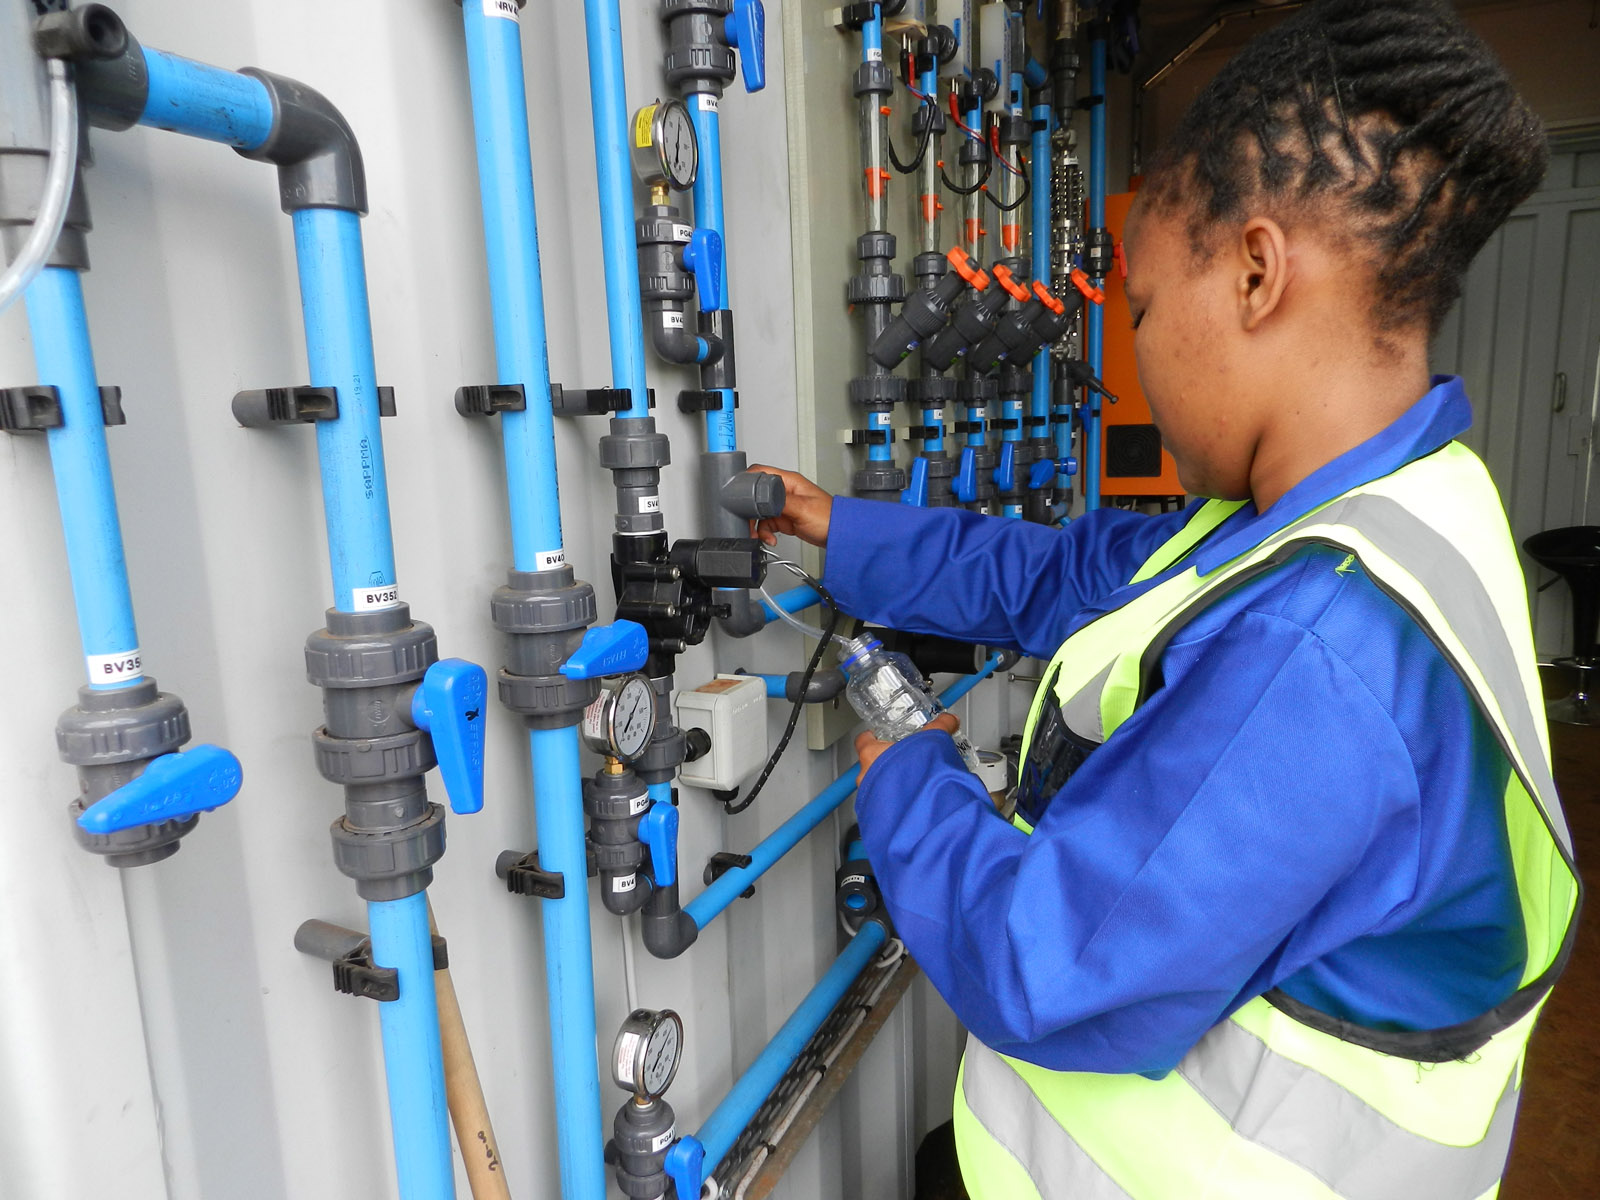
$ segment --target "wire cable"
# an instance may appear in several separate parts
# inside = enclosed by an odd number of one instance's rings
[[[734,815],[747,809],[759,795],[788,746],[805,706],[805,695],[827,649],[832,643],[840,618],[839,609],[830,593],[798,565],[787,560],[774,557],[773,564],[782,566],[812,586],[817,592],[829,614],[819,639],[802,676],[785,729],[777,746],[769,757],[755,783],[743,798],[725,805],[726,815]]]
[[[45,183],[34,222],[16,258],[0,276],[0,312],[4,311],[27,287],[45,266],[62,230],[70,201],[78,154],[78,114],[75,91],[65,61],[50,58],[47,64],[49,82],[51,127]]]
[[[1028,179],[1025,175],[1022,180],[1021,191],[1017,198],[1009,204],[1003,203],[996,199],[993,193],[986,190],[985,195],[1000,211],[1007,212],[1015,211],[1028,200],[1030,193],[1030,184]]]
[[[940,167],[940,174],[944,186],[956,194],[964,196],[974,194],[984,188],[992,172],[993,162],[992,158],[985,160],[981,174],[972,185],[964,186],[956,184],[950,179],[943,166]]]

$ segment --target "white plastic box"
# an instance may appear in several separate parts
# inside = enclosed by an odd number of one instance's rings
[[[680,729],[702,728],[712,740],[709,752],[695,761],[682,764],[679,777],[684,784],[718,790],[730,790],[761,769],[767,757],[766,683],[759,677],[721,673],[711,681],[693,690],[681,691],[676,696],[676,719]]]

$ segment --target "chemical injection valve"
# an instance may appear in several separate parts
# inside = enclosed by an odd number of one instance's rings
[[[948,369],[955,359],[965,355],[972,346],[985,337],[994,326],[1008,300],[1027,301],[1029,292],[1014,280],[1009,269],[1002,264],[994,267],[990,275],[1000,286],[974,290],[955,309],[950,323],[924,344],[922,360],[924,367],[942,371]]]
[[[675,1113],[662,1097],[675,1076],[682,1055],[683,1029],[681,1018],[671,1010],[634,1009],[618,1032],[611,1058],[612,1079],[632,1096],[617,1112],[613,1125],[613,1137],[606,1146],[606,1161],[613,1166],[618,1185],[629,1200],[661,1200],[671,1187],[665,1169],[665,1153],[676,1139]]]
[[[950,249],[946,256],[952,269],[931,288],[918,288],[904,303],[899,314],[892,319],[870,348],[871,357],[881,366],[892,369],[907,357],[922,340],[936,333],[944,326],[952,306],[968,287],[980,293],[990,285],[989,275],[974,263],[964,251],[958,247]]]

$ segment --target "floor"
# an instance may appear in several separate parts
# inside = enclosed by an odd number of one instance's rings
[[[1572,959],[1546,1007],[1531,1044],[1515,1143],[1500,1200],[1593,1200],[1600,1195],[1600,727],[1551,726],[1556,781],[1564,803],[1589,904]],[[966,1200],[956,1167],[951,1129],[947,1124],[931,1132],[917,1154],[917,1200]]]

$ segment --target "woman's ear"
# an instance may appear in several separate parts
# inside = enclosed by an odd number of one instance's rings
[[[1238,246],[1239,262],[1238,295],[1241,329],[1252,333],[1277,310],[1289,279],[1289,260],[1286,234],[1278,223],[1267,217],[1253,217],[1243,225]]]

